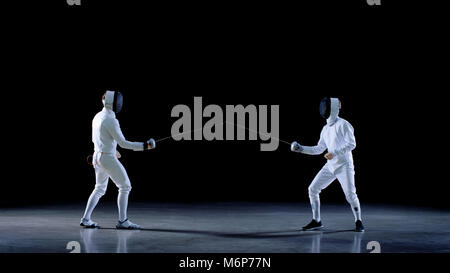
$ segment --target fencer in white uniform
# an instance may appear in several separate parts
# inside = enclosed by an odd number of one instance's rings
[[[128,197],[132,187],[129,178],[125,169],[118,159],[119,155],[116,149],[118,144],[121,148],[137,151],[141,151],[155,148],[155,141],[152,139],[146,142],[133,142],[126,140],[122,132],[118,121],[115,114],[121,111],[123,98],[121,93],[116,91],[107,91],[102,99],[104,107],[100,112],[95,115],[92,124],[92,140],[94,144],[94,152],[92,161],[95,171],[96,181],[95,188],[89,198],[87,204],[84,214],[79,225],[89,228],[99,227],[97,223],[91,220],[91,215],[99,200],[105,194],[110,177],[119,190],[117,201],[119,215],[119,219],[116,228],[121,229],[140,229],[140,226],[129,221],[127,217]]]
[[[321,191],[331,184],[334,180],[338,180],[343,190],[347,201],[350,205],[355,219],[356,231],[360,232],[365,230],[361,218],[361,212],[360,203],[356,192],[354,176],[355,173],[354,168],[352,152],[356,145],[354,130],[351,124],[338,116],[341,104],[338,98],[324,98],[321,103],[320,110],[322,116],[327,119],[327,123],[323,128],[320,135],[320,140],[316,146],[303,146],[294,141],[291,146],[291,151],[312,155],[318,155],[327,150],[325,157],[328,161],[318,173],[310,185],[308,190],[313,216],[312,221],[307,225],[303,227],[303,230],[314,230],[322,228],[320,212],[320,202],[319,195]]]

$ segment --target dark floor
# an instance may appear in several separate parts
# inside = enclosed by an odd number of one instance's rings
[[[308,204],[228,203],[200,204],[180,204],[140,203],[132,202],[128,213],[131,220],[145,228],[139,231],[114,230],[117,216],[115,204],[100,203],[93,215],[93,219],[101,225],[102,229],[84,229],[79,227],[79,221],[84,208],[84,204],[70,206],[40,207],[32,208],[0,209],[0,252],[48,252],[52,253],[69,252],[66,248],[67,244],[72,241],[78,242],[82,252],[100,252],[183,253],[187,252],[202,253],[214,252],[265,253],[329,252],[335,253],[350,252],[365,253],[370,251],[367,245],[379,243],[381,252],[450,252],[450,211],[442,211],[422,208],[367,205],[363,207],[363,217],[366,228],[365,233],[355,233],[352,212],[348,206],[322,204],[322,217],[325,227],[322,231],[304,232],[298,229],[310,220],[311,214]]]

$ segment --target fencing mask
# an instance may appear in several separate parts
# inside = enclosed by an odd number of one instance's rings
[[[104,106],[109,109],[115,111],[113,112],[118,113],[121,111],[123,103],[123,97],[121,93],[117,91],[111,91],[107,90],[105,95]]]
[[[334,98],[327,97],[323,98],[320,104],[320,113],[323,118],[327,119],[327,123],[331,125],[334,123],[337,118],[339,113],[340,103],[339,99],[335,98]]]

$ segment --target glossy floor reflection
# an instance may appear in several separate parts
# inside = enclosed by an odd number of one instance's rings
[[[370,245],[379,244],[381,252],[450,252],[450,212],[420,208],[367,205],[363,207],[366,233],[353,233],[353,216],[347,205],[322,205],[322,216],[325,227],[322,231],[300,232],[300,227],[311,219],[309,204],[227,203],[197,204],[132,203],[129,212],[130,219],[144,227],[139,231],[116,230],[114,226],[117,215],[114,203],[101,203],[92,218],[101,225],[101,229],[84,229],[78,226],[80,216],[83,210],[83,204],[48,207],[0,209],[0,252],[70,252],[65,248],[70,241],[80,245],[80,252],[95,253],[162,253],[166,252],[187,253],[230,252],[253,253],[365,253],[376,250]]]

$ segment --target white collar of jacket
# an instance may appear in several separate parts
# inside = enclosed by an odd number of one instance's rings
[[[115,118],[115,114],[113,110],[112,112],[112,110],[105,107],[101,110],[106,113],[108,113],[106,114],[113,116],[111,117]]]
[[[335,98],[331,98],[330,107],[330,116],[327,120],[327,124],[330,126],[332,126],[336,121],[338,117],[339,111],[339,99]]]

